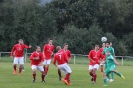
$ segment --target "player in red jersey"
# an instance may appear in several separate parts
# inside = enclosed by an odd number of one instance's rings
[[[45,59],[43,63],[45,72],[47,75],[48,69],[49,71],[49,66],[51,62],[51,59],[54,51],[54,47],[53,43],[52,45],[53,41],[54,40],[50,39],[48,44],[45,44],[43,50],[44,59]]]
[[[13,64],[15,64],[13,66],[14,70],[14,74],[16,74],[16,69],[18,62],[20,65],[19,70],[19,74],[17,75],[21,75],[22,67],[24,63],[24,49],[27,48],[25,49],[31,48],[31,45],[28,46],[24,44],[23,40],[21,39],[18,40],[19,43],[14,45],[11,52],[10,57],[13,57],[14,55],[14,60]]]
[[[94,50],[91,50],[89,53],[88,57],[90,61],[89,67],[89,71],[91,78],[92,76],[91,80],[94,85],[96,82],[97,75],[96,72],[97,71],[99,67],[101,57],[102,58],[104,58],[103,54],[99,51],[99,46],[100,45],[96,44]]]
[[[71,54],[70,50],[68,50],[68,44],[66,43],[65,42],[64,47],[63,49],[67,56],[68,60],[68,62],[71,58],[72,57]],[[61,73],[60,69],[58,69],[59,80],[61,81],[62,76]]]
[[[64,51],[63,49],[62,51],[60,46],[57,46],[56,49],[58,52],[54,55],[54,59],[53,63],[57,68],[58,66],[58,70],[59,69],[66,74],[66,77],[63,79],[62,80],[65,84],[70,85],[71,85],[70,80],[70,76],[72,72],[71,68],[68,66],[67,61],[68,63],[68,58],[65,52]],[[58,65],[56,65],[56,62],[58,62]]]
[[[42,52],[41,54],[41,50],[40,46],[36,46],[36,51],[33,52],[30,57],[31,62],[31,66],[33,73],[32,72],[33,76],[33,82],[35,82],[36,78],[36,70],[38,69],[42,74],[41,73],[42,81],[43,82],[45,82],[44,77],[45,77],[44,70],[42,64],[44,62],[44,58]]]
[[[99,49],[102,54],[105,47],[106,47],[104,42],[103,44],[102,42],[102,47]],[[104,68],[103,67],[104,63],[103,65],[101,62],[100,67],[101,74],[103,74]],[[101,60],[100,62],[106,61],[102,59]],[[104,55],[103,53],[104,57],[106,56]]]

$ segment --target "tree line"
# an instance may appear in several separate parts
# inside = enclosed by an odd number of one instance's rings
[[[10,51],[12,47],[17,41],[20,38],[24,39],[24,40],[26,44],[30,44],[34,47],[37,45],[43,46],[47,42],[48,38],[52,38],[54,41],[54,45],[63,45],[64,43],[68,43],[69,45],[69,49],[73,52],[71,53],[82,54],[88,54],[88,52],[92,49],[94,44],[97,43],[101,45],[102,44],[101,39],[102,35],[103,36],[107,37],[109,41],[113,42],[113,46],[115,49],[116,55],[132,55],[133,49],[133,14],[133,1],[131,0],[52,0],[52,2],[41,5],[39,3],[40,0],[0,0],[0,51]],[[34,49],[33,47],[29,52],[33,51]]]

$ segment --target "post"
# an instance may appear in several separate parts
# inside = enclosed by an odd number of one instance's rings
[[[75,65],[75,60],[76,56],[74,54],[74,63]]]
[[[121,63],[123,67],[123,55],[122,57],[122,63]]]
[[[0,53],[0,59],[1,57],[1,51]]]

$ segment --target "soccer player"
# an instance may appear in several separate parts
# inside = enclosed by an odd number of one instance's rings
[[[59,69],[66,74],[65,78],[61,80],[66,84],[69,85],[71,85],[70,80],[70,76],[72,72],[71,68],[68,66],[67,61],[68,63],[68,58],[65,52],[64,53],[64,49],[63,51],[60,46],[57,46],[56,49],[58,52],[54,55],[54,59],[53,64]],[[56,61],[58,64],[59,65],[56,65]]]
[[[89,71],[91,78],[92,76],[91,80],[94,85],[96,82],[97,75],[96,72],[98,70],[100,62],[101,61],[99,60],[104,58],[103,54],[99,51],[99,45],[97,44],[96,43],[93,51],[92,49],[89,53],[88,58],[90,60]]]
[[[105,47],[105,43],[102,43],[102,47],[98,50],[100,50],[100,52],[104,52],[103,51]],[[103,69],[104,71],[103,65],[105,64],[100,64],[100,69],[102,75],[103,73]],[[105,61],[101,59],[101,63],[103,61]],[[105,58],[105,55],[104,56]]]
[[[108,75],[112,72],[121,77],[124,79],[126,78],[120,73],[116,70],[115,65],[119,65],[119,64],[115,59],[113,55],[111,55],[110,51],[107,51],[106,54],[106,58],[107,68],[105,70],[103,75],[104,79],[104,86],[108,86],[107,78],[107,74]]]
[[[110,42],[106,42],[106,48],[104,48],[103,54],[107,54],[106,53],[108,50],[115,59],[115,55],[114,48],[110,47]],[[111,72],[111,78],[113,79],[110,79],[110,74],[108,75],[107,76],[109,80],[109,82],[113,82],[114,80],[114,72]],[[107,63],[105,63],[105,68],[107,68]]]
[[[68,44],[66,43],[65,42],[64,47],[63,49],[67,56],[68,60],[68,62],[71,58],[72,57],[71,54],[70,50],[68,50]],[[61,81],[62,76],[61,73],[60,69],[58,69],[59,80]]]
[[[52,38],[51,40],[50,38],[48,44],[45,44],[43,50],[44,59],[45,59],[43,63],[45,72],[47,75],[49,68],[49,66],[51,62],[52,55],[54,51],[54,45],[52,44],[53,42]]]
[[[36,51],[33,52],[30,57],[31,63],[32,72],[33,78],[33,82],[35,82],[36,78],[36,72],[37,68],[42,74],[41,73],[42,81],[43,82],[45,82],[44,78],[45,76],[44,70],[42,64],[44,62],[44,58],[42,52],[41,54],[41,50],[40,46],[36,46]]]
[[[24,63],[24,49],[27,48],[25,49],[31,48],[31,45],[28,46],[24,44],[23,40],[21,39],[19,39],[18,42],[18,44],[15,44],[12,49],[10,56],[11,57],[15,56],[14,57],[14,59],[13,66],[14,70],[13,74],[16,74],[16,69],[18,62],[20,64],[19,69],[19,74],[17,75],[21,75],[22,67]]]

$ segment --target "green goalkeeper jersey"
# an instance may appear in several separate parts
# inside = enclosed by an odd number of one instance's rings
[[[114,58],[111,54],[110,56],[106,56],[106,63],[107,67],[111,67],[111,66],[115,65]]]
[[[104,48],[103,53],[104,54],[106,55],[106,53],[108,50],[111,54],[112,55],[114,56],[115,55],[114,50],[114,48],[112,47],[107,47],[109,48]]]

